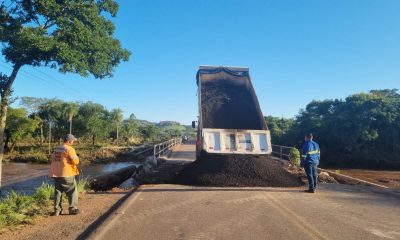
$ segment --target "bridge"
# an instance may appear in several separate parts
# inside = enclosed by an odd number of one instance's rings
[[[261,188],[257,187],[239,188],[230,187],[226,188],[184,186],[180,185],[159,184],[161,185],[142,185],[132,194],[111,214],[103,221],[87,231],[82,236],[89,239],[218,239],[308,239],[400,239],[400,195],[391,190],[365,186],[334,184],[321,184],[316,194],[305,194],[301,188]],[[193,142],[174,146],[166,161],[195,161],[195,147]]]

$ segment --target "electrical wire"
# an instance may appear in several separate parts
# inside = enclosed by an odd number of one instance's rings
[[[30,79],[33,80],[32,78],[38,79],[39,80],[47,84],[55,86],[59,88],[63,88],[66,90],[67,90],[77,97],[79,98],[83,98],[90,99],[90,97],[89,97],[83,93],[75,89],[60,82],[55,78],[43,72],[38,69],[34,69],[37,71],[50,78],[54,80],[55,81],[50,81],[46,79],[40,77],[34,74],[23,69],[21,69],[21,74]],[[12,69],[12,65],[2,60],[0,60],[2,62],[6,64],[7,65],[2,65],[8,67],[11,71]]]

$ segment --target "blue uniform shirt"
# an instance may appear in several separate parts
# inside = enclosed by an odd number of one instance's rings
[[[319,145],[315,142],[311,140],[306,142],[305,142],[302,149],[301,162],[301,166],[304,166],[305,163],[313,163],[318,165],[319,164],[320,156],[320,150]]]

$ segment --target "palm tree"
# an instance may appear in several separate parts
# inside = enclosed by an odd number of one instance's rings
[[[123,120],[123,113],[122,109],[118,108],[111,110],[111,116],[112,120],[116,126],[116,138],[118,141],[119,137],[119,129],[121,124]]]
[[[64,113],[65,111],[65,115],[67,118],[68,123],[69,121],[69,133],[72,134],[72,124],[73,118],[78,112],[78,104],[74,102],[70,102],[65,104]]]

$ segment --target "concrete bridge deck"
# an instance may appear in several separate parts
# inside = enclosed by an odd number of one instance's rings
[[[371,187],[354,186],[335,184],[322,184],[316,194],[303,193],[299,188],[224,188],[196,187],[176,185],[148,185],[142,186],[92,233],[89,239],[230,239],[371,239],[400,239],[400,194],[395,193],[391,190],[384,190]],[[194,147],[186,144],[176,147],[169,159],[174,160],[194,160],[189,153]]]

